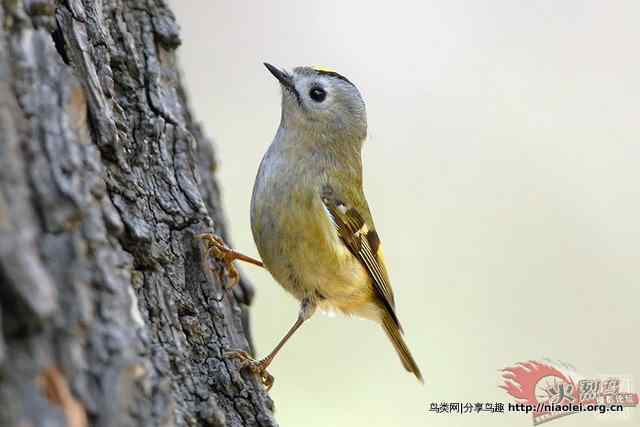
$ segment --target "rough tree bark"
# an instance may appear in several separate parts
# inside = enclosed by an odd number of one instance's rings
[[[255,378],[222,355],[227,348],[248,348],[246,312],[252,289],[244,282],[220,302],[225,274],[222,265],[211,264],[217,274],[205,273],[197,234],[213,230],[225,236],[212,148],[189,113],[176,66],[174,52],[181,42],[174,17],[163,0],[0,0],[0,426],[254,426],[274,426],[271,401]]]

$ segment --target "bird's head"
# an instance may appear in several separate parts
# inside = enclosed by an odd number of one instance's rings
[[[361,95],[356,86],[345,77],[333,71],[315,67],[297,67],[289,72],[266,63],[266,67],[279,82],[282,88],[282,119],[281,126],[301,131],[322,139],[353,139],[361,142],[365,139],[367,132],[367,125],[365,105]]]

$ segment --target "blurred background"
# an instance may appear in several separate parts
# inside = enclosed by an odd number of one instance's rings
[[[381,236],[407,340],[426,378],[425,387],[405,372],[382,331],[367,321],[317,315],[300,330],[272,365],[276,417],[283,426],[367,425],[492,426],[532,425],[530,416],[519,413],[459,415],[436,414],[427,410],[433,402],[513,402],[500,385],[500,369],[524,360],[548,358],[572,364],[581,376],[618,375],[633,379],[632,390],[640,393],[640,255],[640,1],[424,1],[420,2],[268,1],[170,1],[183,31],[180,59],[193,110],[215,142],[221,165],[219,176],[234,247],[257,256],[249,225],[249,206],[253,182],[260,159],[274,135],[280,118],[280,94],[277,83],[262,65],[263,60],[287,68],[299,65],[321,65],[333,68],[357,84],[367,101],[370,137],[364,152],[366,190]],[[298,304],[263,270],[241,266],[258,290],[251,317],[259,356],[268,353],[297,317]],[[576,414],[552,422],[558,426],[613,425],[610,418]],[[619,425],[638,425],[640,407],[612,420]]]

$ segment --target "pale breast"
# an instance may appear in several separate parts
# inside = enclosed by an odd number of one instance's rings
[[[255,186],[252,204],[252,228],[257,248],[267,268],[278,282],[297,298],[312,297],[317,299],[321,308],[356,314],[374,297],[369,275],[365,269],[338,237],[337,233],[326,212],[320,198],[319,191],[313,191],[317,186],[290,181],[287,177],[272,171],[260,171],[265,174],[260,183]],[[285,187],[290,191],[282,191]]]

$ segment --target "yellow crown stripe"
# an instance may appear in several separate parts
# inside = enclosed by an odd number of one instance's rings
[[[319,66],[311,66],[311,68],[319,72],[331,73],[335,73],[337,72],[333,69],[327,67]]]

